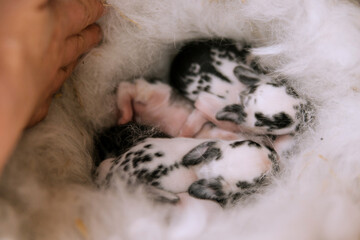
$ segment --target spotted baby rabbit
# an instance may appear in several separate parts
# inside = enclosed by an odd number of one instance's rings
[[[95,173],[95,181],[99,186],[107,185],[114,175],[118,175],[129,185],[141,185],[154,189],[164,198],[173,202],[177,200],[176,193],[188,192],[192,196],[197,198],[213,200],[223,205],[230,203],[243,196],[252,193],[265,183],[268,177],[278,170],[278,156],[272,148],[250,140],[234,140],[230,141],[220,140],[210,140],[187,138],[156,138],[150,137],[141,140],[118,156],[111,156],[100,164]]]
[[[170,84],[190,100],[194,102],[194,106],[212,122],[218,127],[232,131],[242,131],[260,134],[282,135],[296,133],[303,123],[308,121],[307,111],[310,107],[309,102],[302,98],[290,87],[283,81],[276,81],[265,74],[265,70],[259,67],[250,53],[250,47],[237,45],[228,40],[212,40],[204,42],[193,42],[183,47],[173,61],[170,76]]]

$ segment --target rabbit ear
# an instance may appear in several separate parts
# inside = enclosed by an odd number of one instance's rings
[[[182,160],[182,164],[186,167],[195,165],[199,164],[203,161],[209,161],[215,159],[219,159],[221,156],[221,150],[213,146],[216,144],[216,141],[208,141],[202,143],[194,148],[184,156]]]
[[[191,184],[188,190],[188,193],[192,196],[196,198],[202,199],[213,200],[218,202],[221,204],[225,204],[226,202],[227,195],[222,183],[222,178],[220,177],[216,177],[218,178],[202,179],[201,179]]]
[[[252,86],[260,82],[260,80],[259,76],[253,69],[248,66],[243,64],[240,64],[236,67],[235,67],[233,71],[235,76],[237,77],[239,81],[245,85],[250,86]]]
[[[231,104],[233,105],[228,105],[223,108],[223,109],[216,113],[216,119],[222,121],[228,121],[232,122],[236,124],[240,124],[244,122],[247,115],[245,111],[243,106],[238,104]]]

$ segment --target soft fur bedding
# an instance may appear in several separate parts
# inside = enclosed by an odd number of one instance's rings
[[[109,13],[101,21],[105,37],[102,45],[88,54],[54,100],[48,118],[36,127],[25,132],[0,180],[0,239],[240,239],[360,239],[360,133],[358,127],[360,120],[359,107],[360,97],[360,10],[358,2],[339,0],[174,0],[170,1],[160,0],[143,1],[137,0],[108,0]],[[290,151],[281,153],[282,172],[263,193],[254,195],[234,208],[224,210],[212,207],[194,200],[175,208],[169,205],[154,205],[140,192],[129,193],[120,182],[108,191],[98,190],[91,179],[92,166],[93,132],[116,123],[115,95],[117,83],[140,76],[167,78],[171,58],[185,41],[200,38],[228,38],[247,41],[256,46],[254,53],[259,56],[263,65],[273,69],[273,75],[285,77],[298,93],[311,101],[315,110],[315,122],[295,138],[296,142]]]

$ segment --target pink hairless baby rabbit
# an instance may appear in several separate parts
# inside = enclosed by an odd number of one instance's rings
[[[120,113],[119,124],[124,124],[134,119],[138,123],[157,127],[162,131],[174,137],[180,136],[185,137],[216,138],[229,139],[238,139],[239,135],[228,131],[217,128],[210,124],[203,114],[195,109],[190,101],[181,96],[168,85],[158,81],[151,83],[140,77],[132,82],[121,82],[118,87],[117,94],[117,103]]]

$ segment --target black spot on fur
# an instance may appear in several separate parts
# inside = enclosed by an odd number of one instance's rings
[[[151,155],[147,154],[146,155],[142,157],[141,161],[143,162],[141,163],[148,162],[152,161],[152,159]]]
[[[139,150],[135,152],[134,155],[140,155],[140,156],[146,151],[142,150]]]
[[[240,200],[245,199],[245,198],[254,194],[261,191],[264,187],[270,183],[270,178],[266,175],[262,175],[251,182],[241,181],[237,182],[236,186],[240,189],[234,193],[230,193],[227,199],[228,200],[228,204],[234,204]]]
[[[125,165],[126,164],[130,161],[130,158],[128,158],[124,160],[120,165],[121,166]]]
[[[248,146],[252,147],[261,148],[261,145],[260,144],[250,140],[246,141],[248,142]]]
[[[276,173],[280,171],[279,161],[278,163],[278,160],[277,153],[275,151],[271,151],[271,152],[272,153],[268,154],[268,158],[271,160],[272,164],[272,168],[275,174]]]
[[[113,165],[117,165],[119,162],[121,158],[122,157],[117,157],[112,160]]]
[[[291,96],[298,99],[299,97],[299,96],[294,89],[288,86],[286,86],[286,93]]]
[[[308,102],[304,103],[302,103],[297,106],[296,111],[297,109],[296,115],[296,119],[300,120],[300,124],[297,126],[296,127],[296,131],[302,131],[306,125],[310,124],[314,119],[314,117],[312,113],[313,108],[311,104]]]
[[[233,148],[236,148],[243,145],[245,142],[246,141],[237,141],[232,143],[229,145]]]
[[[147,172],[148,174],[148,170],[146,169],[142,169],[140,170],[139,170],[137,174],[137,178],[142,179],[144,175],[146,175]]]
[[[263,175],[259,177],[254,180],[254,185],[259,187],[260,186],[261,186],[268,183],[268,177],[267,175]]]
[[[188,83],[182,80],[185,79],[189,76],[199,76],[206,81],[211,81],[209,75],[209,74],[213,75],[226,82],[231,82],[224,74],[216,70],[215,66],[213,65],[214,61],[212,56],[213,54],[213,50],[215,49],[221,52],[219,57],[231,59],[235,61],[234,56],[240,58],[243,53],[237,49],[232,41],[226,40],[220,39],[222,40],[199,41],[193,42],[188,44],[181,48],[179,52],[175,57],[171,65],[170,74],[170,85],[177,89],[185,95],[189,94],[188,93]],[[197,64],[200,68],[198,72],[192,68],[193,64]]]
[[[186,81],[185,82],[189,84],[190,84],[194,82],[195,81],[189,78],[186,78]]]
[[[276,129],[281,129],[289,127],[293,124],[293,121],[289,115],[283,112],[279,113],[274,115],[270,118],[264,115],[263,113],[258,112],[256,113],[255,114],[255,118],[258,120],[255,122],[255,126],[261,127],[263,126],[267,126],[269,129],[269,131]]]
[[[271,152],[275,152],[276,153],[273,147],[268,145],[265,145],[266,148]],[[276,138],[272,139],[275,140],[276,140]],[[271,136],[270,134],[269,136]]]
[[[278,136],[274,135],[267,135],[271,141],[275,141],[276,140]]]
[[[215,141],[207,141],[209,142],[204,142],[200,144],[194,148],[183,157],[181,164],[187,167],[199,164],[203,161],[217,160],[221,158],[221,151],[219,148],[213,147],[216,143]]]
[[[244,122],[247,115],[244,110],[244,107],[241,105],[237,104],[233,104],[225,107],[220,111],[216,114],[216,119],[220,121],[228,121],[233,122],[237,124],[240,124]]]
[[[207,75],[202,75],[201,79],[202,77],[202,81],[203,80],[207,82],[210,82],[211,78]]]
[[[155,181],[150,184],[153,186],[159,186],[160,184],[161,183]]]
[[[253,94],[257,89],[259,86],[260,85],[253,85],[248,87],[248,92],[249,94]]]
[[[152,144],[148,144],[144,146],[144,148],[148,149],[152,148]]]
[[[168,173],[168,168],[164,168],[161,173],[163,175],[167,175]]]
[[[152,161],[152,156],[149,154],[145,154],[147,155],[135,157],[132,162],[134,168],[136,168],[137,167],[139,163],[143,163]]]
[[[235,67],[233,71],[234,71],[234,75],[237,77],[240,82],[248,86],[252,86],[260,82],[260,80],[254,70],[248,67],[247,67],[240,65],[236,67]]]
[[[150,176],[152,180],[155,179],[156,179],[160,178],[161,174],[159,169],[154,170],[153,172],[151,172]]]
[[[248,182],[244,181],[240,181],[236,183],[236,185],[238,188],[245,189],[252,187],[252,184]]]
[[[225,192],[223,191],[223,187],[221,181],[221,177],[217,177],[219,178],[205,179],[201,179],[191,184],[188,190],[189,195],[201,199],[205,199],[214,200],[220,203],[225,201],[226,197],[227,197]]]
[[[129,158],[132,153],[133,155],[133,152],[129,151],[125,156],[125,158]]]
[[[238,77],[241,83],[242,82],[244,84],[250,86],[248,85],[253,85],[257,84],[260,80],[259,78],[251,77],[243,75],[241,75]]]
[[[267,82],[266,85],[269,85],[275,87],[281,87],[284,85],[282,83],[278,82]]]
[[[133,168],[136,168],[138,165],[140,161],[140,157],[136,157],[132,159],[132,164]]]
[[[165,165],[159,165],[157,168],[150,172],[147,169],[145,173],[144,171],[143,173],[139,172],[139,174],[141,173],[141,177],[140,175],[138,175],[139,180],[146,183],[150,183],[162,177],[163,176],[167,175],[169,171],[169,168],[164,166]]]
[[[218,160],[222,157],[222,153],[220,149],[218,148],[213,148],[209,150],[206,156],[205,156],[207,160],[211,159],[212,158],[216,160]]]

